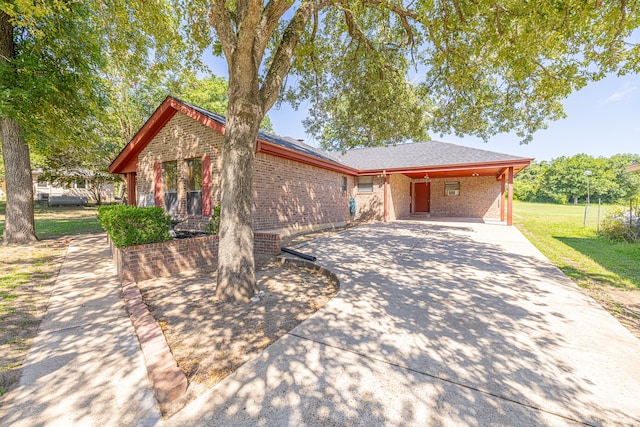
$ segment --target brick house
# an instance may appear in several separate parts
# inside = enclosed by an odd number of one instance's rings
[[[502,203],[506,186],[512,187],[513,176],[530,164],[532,159],[502,154],[434,141],[351,150],[343,154],[325,152],[294,139],[260,131],[257,141],[253,188],[254,194],[254,231],[275,232],[286,235],[316,228],[362,220],[390,221],[415,216],[488,218],[504,220],[505,207]],[[223,142],[225,117],[168,96],[110,166],[110,172],[125,175],[127,183],[127,201],[138,206],[161,206],[176,218],[183,221],[183,228],[201,229],[208,221],[213,207],[220,203],[221,146]],[[356,215],[350,215],[349,204],[351,198],[356,201]],[[512,207],[509,199],[507,206],[507,223],[511,225]]]

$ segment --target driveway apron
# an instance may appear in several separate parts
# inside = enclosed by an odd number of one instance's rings
[[[333,236],[314,240],[299,250],[317,256],[319,264],[338,274],[342,288],[333,300],[268,349],[165,423],[169,425],[544,425],[640,425],[640,342],[546,259],[514,228],[498,224],[419,222],[406,221],[387,224],[373,224],[350,229]]]

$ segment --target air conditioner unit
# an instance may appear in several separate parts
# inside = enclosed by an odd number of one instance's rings
[[[448,190],[447,195],[450,196],[458,196],[459,194],[459,190]]]

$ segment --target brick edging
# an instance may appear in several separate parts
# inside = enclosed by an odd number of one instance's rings
[[[144,303],[139,289],[136,283],[122,283],[123,294],[126,307],[138,338],[146,364],[148,376],[152,382],[155,396],[160,405],[163,415],[169,415],[169,404],[174,403],[186,395],[188,380],[176,361],[167,343],[161,328]],[[179,408],[174,408],[171,412],[175,412]]]
[[[339,289],[340,287],[340,281],[336,274],[331,271],[330,270],[315,263],[307,260],[285,256],[278,256],[277,261],[282,265],[286,264],[290,264],[311,269],[318,272],[324,276],[330,279],[335,281]]]

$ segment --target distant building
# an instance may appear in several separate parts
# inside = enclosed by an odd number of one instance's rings
[[[626,167],[626,171],[629,172],[640,172],[640,163],[636,163]]]
[[[60,196],[64,195],[85,197],[88,200],[95,202],[96,198],[94,193],[91,189],[91,184],[90,179],[81,177],[70,179],[64,184],[56,184],[44,178],[42,170],[33,170],[32,177],[34,193],[34,199],[39,200],[48,200],[50,196]],[[114,183],[103,184],[100,195],[102,202],[112,202],[114,199]]]

